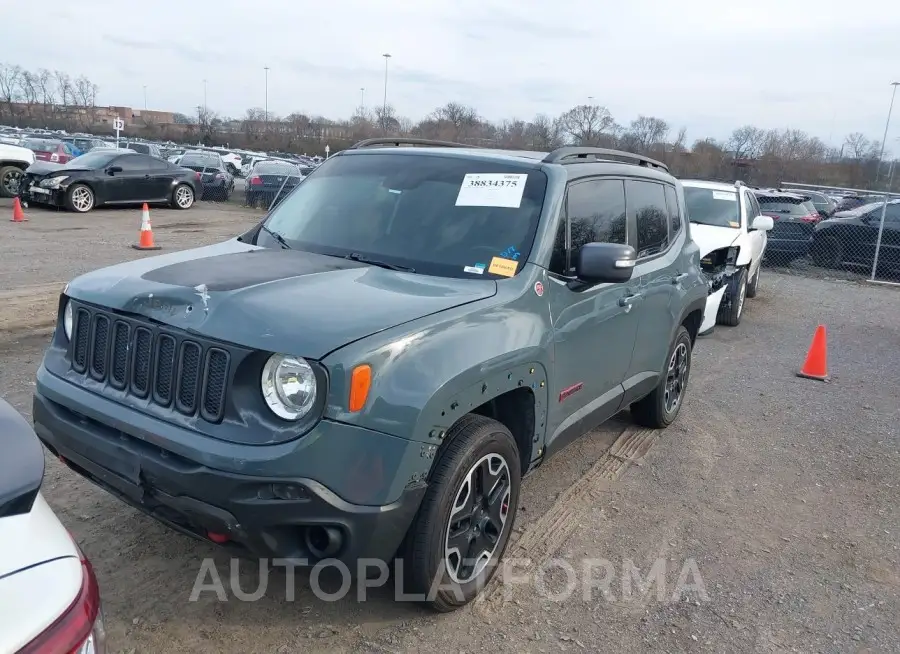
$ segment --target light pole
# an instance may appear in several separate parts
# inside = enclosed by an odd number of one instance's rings
[[[360,88],[361,94],[361,102],[360,107],[361,113],[364,112],[365,106],[364,97],[365,99],[365,89],[366,88],[362,87]]]
[[[893,88],[884,133],[881,145],[881,149],[876,170],[875,184],[877,184],[880,174],[880,170],[886,143],[886,141],[890,124],[892,111],[897,88],[900,82],[892,82],[891,84]]]
[[[204,101],[203,106],[204,114],[207,110],[207,80],[203,78],[204,94]]]
[[[264,67],[265,73],[265,124],[267,129],[268,119],[268,76],[269,66]]]
[[[147,86],[145,85],[143,86],[144,102],[144,109],[146,112],[147,108]]]
[[[387,129],[386,113],[387,99],[388,70],[388,62],[391,57],[390,53],[385,53],[382,55],[385,59],[384,93],[383,103],[382,120],[383,131],[386,133]]]

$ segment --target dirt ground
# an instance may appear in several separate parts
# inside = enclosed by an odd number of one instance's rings
[[[95,564],[101,585],[112,652],[527,652],[591,651],[780,652],[900,652],[900,403],[900,291],[890,288],[764,272],[758,297],[749,301],[741,326],[719,329],[697,343],[689,395],[677,423],[663,433],[635,429],[624,414],[546,463],[524,482],[517,529],[507,557],[532,561],[518,571],[528,581],[491,585],[485,601],[451,615],[435,615],[394,599],[390,588],[331,602],[313,595],[306,575],[298,572],[291,587],[283,572],[269,571],[267,592],[257,602],[240,601],[230,589],[224,602],[208,591],[189,601],[204,559],[212,558],[222,579],[228,584],[230,558],[216,548],[174,533],[132,510],[49,458],[43,493]],[[138,235],[139,211],[100,211],[86,217],[37,213],[26,226],[0,222],[0,291],[65,281],[80,271],[142,255],[128,247]],[[188,212],[152,210],[156,240],[169,250],[219,241],[251,225],[258,215],[237,207],[199,207]],[[0,337],[0,394],[26,415],[46,335]],[[795,377],[817,324],[828,326],[830,384]],[[591,559],[607,561],[614,578],[607,595],[592,591],[582,572]],[[658,582],[645,595],[630,581],[629,560],[645,579],[656,561],[664,565],[665,593]],[[691,564],[704,591],[677,595],[679,576]],[[250,593],[261,581],[254,562],[241,562],[240,589]],[[567,590],[566,563],[575,571],[575,592],[562,601],[551,596]],[[22,304],[0,303],[2,319]]]

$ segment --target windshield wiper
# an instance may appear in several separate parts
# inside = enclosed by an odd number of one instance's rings
[[[282,235],[274,231],[263,225],[262,229],[278,242],[284,249],[292,249]]]
[[[371,259],[354,252],[343,257],[343,258],[391,270],[413,273],[415,272],[415,268],[393,264],[387,262]]]

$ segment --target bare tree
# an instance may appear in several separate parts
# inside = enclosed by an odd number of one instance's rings
[[[752,125],[745,125],[733,131],[726,145],[727,149],[732,151],[735,159],[747,159],[759,157],[762,151],[766,135],[764,131]]]
[[[428,117],[437,128],[439,138],[445,138],[455,141],[460,141],[474,136],[481,121],[476,110],[472,107],[455,102],[448,102],[447,104],[434,110]]]
[[[17,122],[16,115],[17,114],[15,105],[18,101],[20,97],[19,79],[22,73],[22,67],[0,64],[0,99],[5,107],[4,115],[8,117],[13,122]]]
[[[559,120],[552,119],[544,114],[537,114],[526,127],[526,134],[530,147],[536,150],[543,151],[548,151],[556,148],[560,146],[562,141],[561,136],[561,125]]]
[[[400,127],[400,123],[397,117],[396,112],[393,106],[389,104],[385,106],[376,106],[375,111],[375,121],[380,131],[384,134],[398,134]]]
[[[666,141],[670,127],[667,122],[659,118],[640,115],[637,119],[633,120],[624,136],[628,140],[633,144],[633,147],[643,152],[648,152],[655,146]]]
[[[615,121],[607,108],[599,105],[589,105],[585,104],[576,106],[560,116],[559,120],[562,131],[570,140],[579,145],[601,145],[601,136],[614,134]]]
[[[74,96],[70,75],[64,72],[58,70],[53,73],[57,93],[61,103],[64,107],[68,107],[72,101]]]
[[[859,132],[855,132],[848,135],[845,140],[845,152],[854,159],[860,160],[865,158],[870,154],[873,149],[873,143],[863,134]]]

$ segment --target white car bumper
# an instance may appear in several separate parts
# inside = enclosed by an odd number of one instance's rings
[[[703,319],[699,332],[701,335],[712,331],[716,324],[718,311],[726,290],[726,285],[708,296]]]

